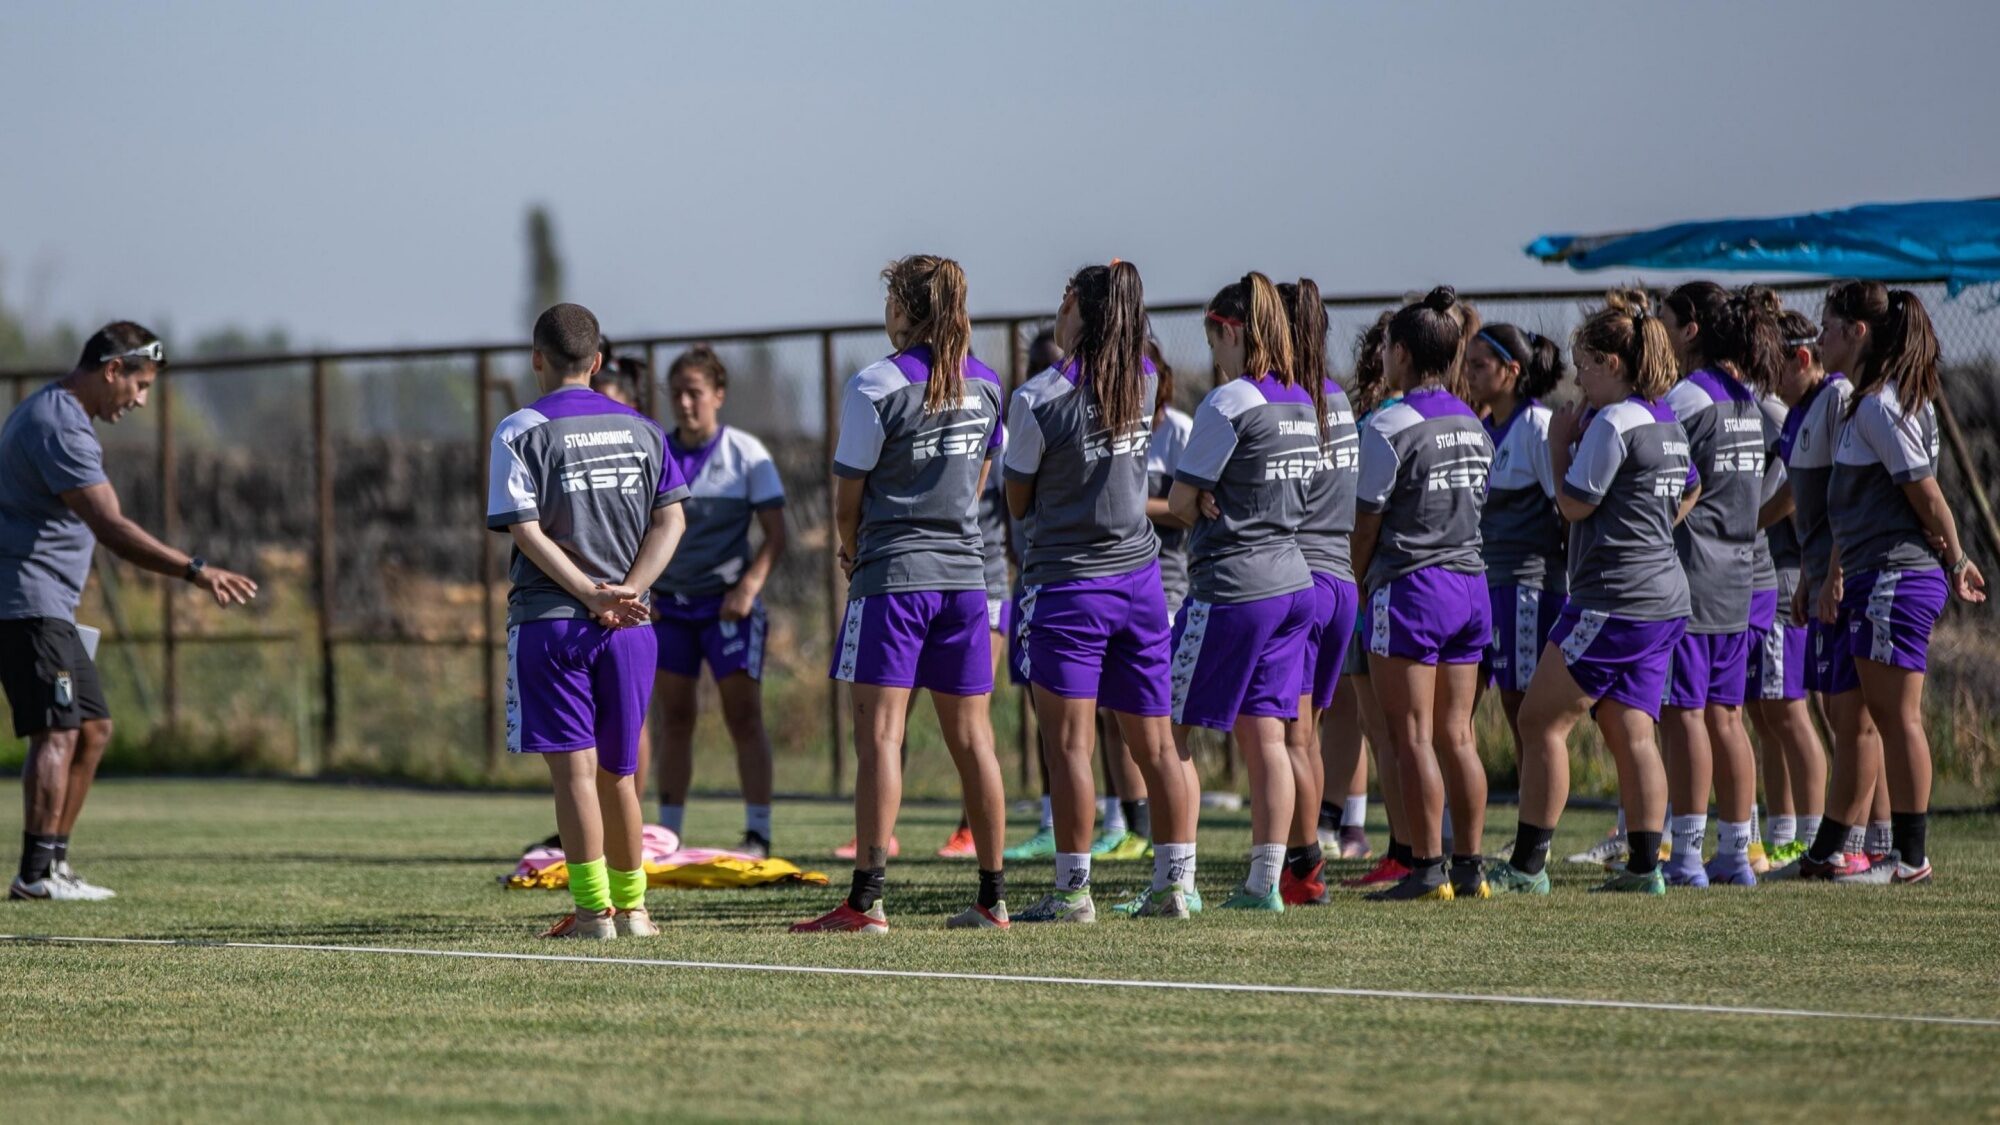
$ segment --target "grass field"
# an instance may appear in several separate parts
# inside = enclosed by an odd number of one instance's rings
[[[2000,1027],[1224,992],[1171,992],[1020,983],[790,975],[702,969],[228,949],[0,943],[8,987],[0,1001],[0,1119],[485,1120],[1054,1118],[1693,1119],[1994,1119],[2000,1108]],[[659,940],[552,946],[532,937],[567,897],[497,889],[522,846],[548,832],[547,799],[251,782],[110,781],[95,793],[73,856],[84,875],[121,890],[111,904],[0,904],[0,932],[356,945],[1055,976],[1310,985],[2000,1018],[2000,817],[1952,817],[1932,828],[1938,884],[1907,890],[1784,885],[1645,900],[1585,896],[1591,872],[1567,869],[1552,899],[1381,906],[1342,896],[1331,907],[1272,916],[1204,915],[1187,924],[1125,922],[993,933],[944,933],[940,920],[970,895],[971,865],[915,857],[892,867],[887,938],[790,938],[782,925],[831,905],[846,874],[827,852],[850,831],[843,806],[807,802],[779,806],[778,851],[833,875],[837,889],[653,893]],[[1213,903],[1242,875],[1248,814],[1216,815],[1205,820],[1201,880]],[[942,840],[956,812],[932,805],[909,811],[900,837],[920,857]],[[720,800],[690,810],[694,842],[733,840],[740,810]],[[1144,864],[1099,867],[1100,904],[1145,879]],[[1557,846],[1584,845],[1607,826],[1603,815],[1573,814]],[[1017,909],[1046,883],[1048,867],[1024,865],[1009,873]],[[1500,809],[1485,842],[1498,849],[1512,820]],[[0,806],[19,808],[11,782]]]

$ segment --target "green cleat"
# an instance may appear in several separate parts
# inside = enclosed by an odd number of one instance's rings
[[[1602,885],[1591,889],[1591,893],[1630,893],[1660,896],[1666,895],[1666,883],[1663,869],[1656,867],[1651,871],[1643,874],[1636,874],[1627,869],[1620,869],[1612,874]]]
[[[1094,858],[1105,857],[1123,845],[1131,834],[1122,828],[1115,831],[1101,830],[1090,846],[1090,853]]]
[[[1147,890],[1114,906],[1113,912],[1127,917],[1187,919],[1191,914],[1186,895],[1180,888],[1171,886],[1163,890]]]
[[[1223,909],[1255,911],[1281,913],[1285,911],[1285,906],[1275,884],[1262,896],[1255,895],[1248,891],[1247,886],[1239,887],[1235,894],[1221,905]]]
[[[1056,854],[1056,846],[1053,828],[1046,826],[1038,829],[1036,833],[1028,839],[1003,851],[1003,858],[1010,861],[1025,861],[1049,859]]]
[[[1806,854],[1810,843],[1800,840],[1795,840],[1769,849],[1768,857],[1773,870],[1783,867],[1794,862]]]
[[[1532,875],[1522,872],[1504,860],[1496,862],[1486,873],[1487,881],[1495,893],[1514,893],[1546,896],[1551,893],[1551,881],[1546,869]]]
[[[1202,913],[1204,904],[1198,888],[1192,887],[1183,888],[1184,897],[1190,914]]]
[[[1012,917],[1011,921],[1017,923],[1095,923],[1097,919],[1095,906],[1090,891],[1086,888],[1078,891],[1052,891],[1039,902],[1025,911]]]
[[[1093,855],[1108,862],[1127,862],[1145,860],[1151,858],[1152,847],[1149,841],[1139,835],[1127,832],[1115,846],[1100,852],[1093,847]]]

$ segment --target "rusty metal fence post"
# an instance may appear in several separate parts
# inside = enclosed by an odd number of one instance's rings
[[[311,376],[313,451],[316,521],[315,578],[321,689],[320,749],[316,763],[318,772],[325,772],[332,758],[338,730],[336,649],[334,635],[336,564],[334,537],[334,459],[328,414],[329,364],[325,356],[313,359]]]
[[[161,377],[155,385],[157,437],[157,468],[161,514],[161,537],[169,545],[176,543],[179,537],[177,470],[172,419],[171,378]],[[166,728],[173,730],[179,726],[179,700],[176,596],[178,582],[171,577],[159,576],[161,627],[163,642],[163,707]]]
[[[481,647],[483,759],[485,774],[490,778],[496,774],[500,763],[500,738],[495,693],[497,674],[497,653],[492,632],[494,581],[494,535],[482,523],[479,530],[478,581],[480,596],[479,642]],[[475,357],[475,441],[480,452],[480,471],[478,487],[483,490],[490,475],[491,438],[494,428],[491,407],[491,352],[482,349]]]
[[[826,489],[828,542],[821,561],[824,577],[826,635],[831,646],[838,646],[846,583],[836,558],[838,548],[837,485],[832,466],[837,439],[839,394],[834,335],[831,331],[822,331],[820,338],[824,438],[823,443]],[[844,775],[844,740],[841,681],[828,679],[828,730],[830,750],[830,795],[840,796]]]

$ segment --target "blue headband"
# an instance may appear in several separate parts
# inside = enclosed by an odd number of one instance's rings
[[[1478,333],[1476,338],[1487,343],[1502,358],[1503,362],[1512,363],[1518,362],[1508,349],[1489,333],[1483,330]]]

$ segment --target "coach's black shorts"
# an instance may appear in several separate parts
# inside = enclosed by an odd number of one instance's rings
[[[54,618],[0,619],[0,683],[11,706],[16,736],[24,738],[49,730],[77,730],[85,720],[110,718],[96,667],[72,622]]]

